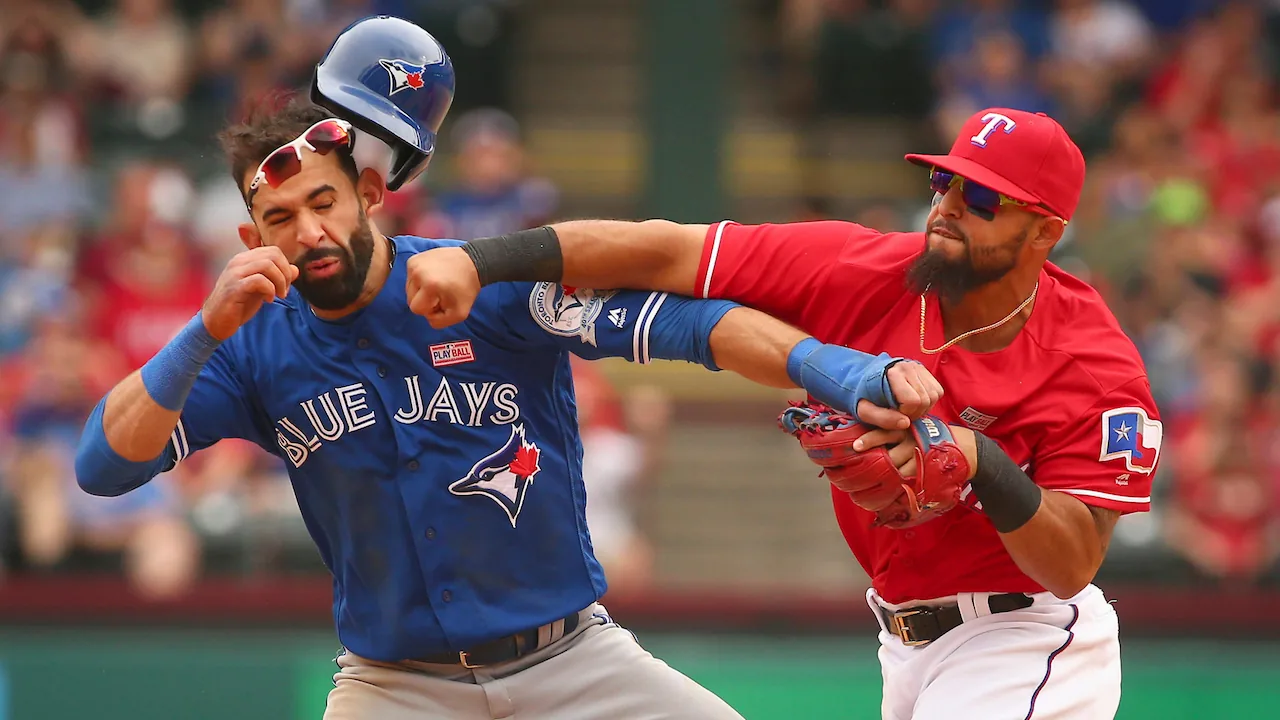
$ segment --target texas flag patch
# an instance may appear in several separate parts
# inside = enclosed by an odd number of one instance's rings
[[[1127,407],[1105,411],[1102,416],[1103,437],[1100,461],[1124,458],[1128,471],[1149,474],[1155,469],[1159,454],[1163,431],[1162,422],[1149,418],[1143,409],[1135,407]]]

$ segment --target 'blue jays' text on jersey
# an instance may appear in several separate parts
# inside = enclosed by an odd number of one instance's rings
[[[215,351],[187,400],[169,450],[173,463],[226,437],[246,438],[285,460],[305,523],[334,579],[334,615],[340,639],[353,652],[372,659],[395,660],[466,648],[546,623],[586,607],[603,594],[605,583],[586,531],[581,455],[568,352],[593,359],[612,355],[635,361],[689,355],[669,328],[693,328],[695,316],[716,321],[733,306],[647,292],[594,292],[554,284],[502,283],[482,290],[467,321],[439,331],[409,310],[405,296],[406,262],[412,254],[452,242],[399,236],[395,264],[384,288],[369,306],[338,322],[319,320],[296,292],[268,306]]]

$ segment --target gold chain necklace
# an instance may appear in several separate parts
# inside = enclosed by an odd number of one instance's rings
[[[920,296],[920,348],[923,353],[931,355],[940,353],[952,346],[972,336],[998,328],[1009,322],[1034,301],[1038,290],[1038,280],[1031,294],[1007,316],[992,324],[966,332],[947,342],[937,349],[926,349],[925,344],[926,300],[927,289]]]

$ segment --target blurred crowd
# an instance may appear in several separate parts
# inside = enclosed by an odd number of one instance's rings
[[[255,447],[225,442],[134,493],[115,499],[92,498],[77,490],[70,460],[84,418],[105,390],[144,362],[195,313],[228,257],[240,249],[234,227],[248,216],[211,139],[217,128],[266,95],[301,85],[337,30],[364,13],[389,12],[423,21],[451,49],[462,86],[443,139],[453,156],[444,181],[418,182],[391,197],[378,222],[384,232],[467,239],[537,225],[558,215],[557,188],[530,172],[508,95],[513,3],[501,0],[0,0],[0,377],[0,573],[118,572],[152,597],[182,593],[201,573],[317,571],[318,567],[280,463]],[[1086,197],[1055,259],[1102,291],[1146,360],[1166,429],[1153,514],[1121,524],[1111,553],[1166,554],[1191,578],[1245,585],[1280,576],[1280,109],[1280,0],[767,0],[786,86],[783,109],[798,126],[830,117],[903,124],[922,142],[945,150],[963,118],[987,105],[1049,112],[1069,129],[1090,163]],[[669,401],[654,389],[620,394],[593,365],[575,361],[593,539],[614,587],[642,587],[653,578],[653,556],[636,499],[662,462]],[[920,203],[875,202],[858,218],[883,230],[919,229]],[[797,217],[823,217],[830,209],[817,198],[798,209]]]

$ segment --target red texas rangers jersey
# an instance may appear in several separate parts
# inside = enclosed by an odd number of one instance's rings
[[[1073,495],[1085,503],[1126,513],[1149,510],[1151,479],[1159,454],[1162,428],[1139,355],[1095,290],[1050,263],[1041,273],[1037,299],[1030,319],[1008,348],[979,354],[954,346],[937,355],[925,355],[920,349],[920,297],[906,289],[905,271],[925,247],[924,233],[885,234],[851,223],[826,221],[783,225],[744,226],[727,222],[709,228],[695,290],[703,297],[731,299],[790,322],[825,342],[919,360],[941,381],[946,393],[933,412],[951,424],[969,426],[995,440],[1041,487]],[[1018,569],[967,488],[964,505],[937,519],[907,531],[870,527],[873,516],[833,489],[834,510],[846,541],[882,597],[890,603],[937,598],[961,592],[1040,592],[1044,589]],[[927,297],[925,346],[935,348],[946,342],[936,297]]]

